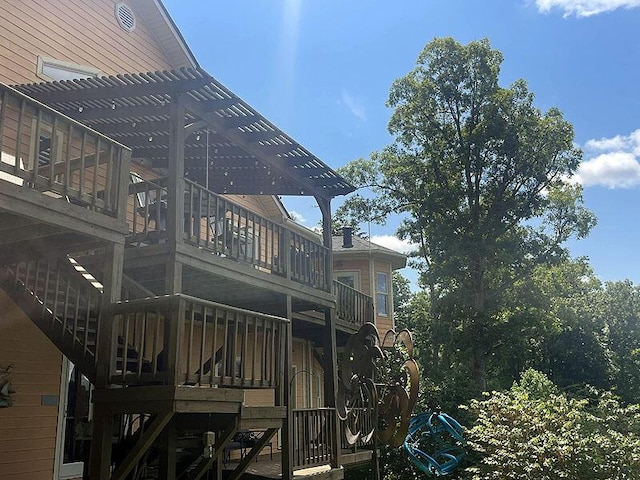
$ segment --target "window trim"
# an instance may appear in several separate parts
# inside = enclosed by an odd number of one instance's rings
[[[56,59],[41,56],[37,56],[37,62],[36,75],[41,78],[47,81],[55,81],[55,79],[47,75],[44,71],[45,67],[50,67],[55,69],[64,70],[69,72],[78,74],[78,78],[83,77],[93,77],[101,75],[101,70],[94,67]]]
[[[384,317],[390,317],[390,307],[389,280],[390,276],[388,272],[376,271],[375,285],[376,297],[376,315]],[[386,312],[381,314],[380,310],[380,303],[378,299],[378,295],[384,295],[386,298]],[[379,288],[380,283],[378,280],[380,275],[385,275],[385,287],[386,287],[384,291]]]
[[[360,270],[334,270],[334,279],[339,282],[338,277],[352,276],[354,284],[353,288],[361,292]]]

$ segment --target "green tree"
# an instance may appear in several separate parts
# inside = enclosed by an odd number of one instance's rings
[[[564,394],[544,375],[531,369],[523,374],[521,381],[505,392],[493,392],[482,400],[472,400],[468,408],[478,418],[467,434],[473,465],[459,473],[459,478],[479,480],[518,478],[552,479],[565,478],[580,480],[607,480],[640,478],[640,405],[624,406],[608,392],[592,392],[590,400],[571,398]]]
[[[505,297],[516,282],[532,273],[536,265],[567,258],[561,244],[572,236],[584,236],[594,224],[594,217],[582,207],[581,188],[567,185],[562,180],[572,174],[580,161],[581,152],[573,147],[573,128],[554,107],[544,114],[532,105],[534,99],[523,79],[504,89],[498,82],[502,55],[485,40],[462,45],[449,37],[430,42],[419,56],[416,68],[392,84],[388,104],[394,111],[388,127],[395,141],[383,150],[345,166],[340,172],[357,186],[370,188],[376,196],[374,202],[359,194],[348,200],[343,208],[362,220],[383,218],[392,212],[407,215],[397,234],[419,246],[415,257],[420,260],[421,281],[427,292],[431,320],[435,326],[449,325],[448,334],[456,336],[460,346],[456,355],[463,360],[479,388],[486,388],[487,360],[504,340],[496,335],[497,326],[505,322]]]
[[[602,313],[606,327],[608,348],[615,366],[614,381],[618,393],[627,401],[635,403],[640,403],[640,288],[628,280],[624,281],[607,283],[602,298]]]

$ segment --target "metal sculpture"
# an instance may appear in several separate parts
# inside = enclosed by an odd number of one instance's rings
[[[435,410],[422,413],[411,419],[407,436],[404,443],[404,448],[413,464],[422,471],[431,475],[440,476],[452,473],[460,464],[466,453],[464,449],[465,441],[462,427],[455,419],[444,413]]]
[[[357,333],[351,336],[346,346],[343,359],[339,367],[338,378],[339,376],[336,408],[339,418],[345,422],[345,434],[347,442],[352,446],[360,440],[368,442],[374,434],[375,428],[374,422],[366,422],[365,418],[368,412],[375,408],[378,400],[376,388],[373,379],[377,360],[383,358],[377,327],[370,323],[365,323]]]
[[[378,412],[378,419],[381,425],[378,434],[378,439],[383,443],[387,443],[392,447],[401,447],[408,432],[409,422],[418,397],[419,377],[417,364],[413,358],[413,344],[410,332],[406,329],[397,333],[393,330],[389,330],[385,336],[383,342],[385,362],[383,366],[385,370],[381,376],[386,381],[376,384],[380,387],[381,399]]]
[[[377,431],[378,441],[397,447],[402,445],[407,434],[411,414],[417,400],[419,375],[417,365],[413,358],[413,346],[410,332],[406,329],[398,333],[392,330],[386,333],[382,343],[376,326],[367,322],[348,341],[338,373],[337,411],[339,418],[345,422],[345,436],[348,443],[353,446],[360,440],[367,443]],[[367,421],[373,411],[374,421]]]

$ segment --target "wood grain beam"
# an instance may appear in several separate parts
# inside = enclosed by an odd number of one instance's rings
[[[119,85],[84,88],[75,88],[67,90],[61,90],[42,92],[35,92],[31,93],[32,97],[46,104],[52,104],[68,102],[76,102],[117,99],[121,98],[140,97],[169,94],[174,94],[191,90],[196,90],[205,86],[211,83],[211,77],[180,80],[173,82],[132,83]],[[126,78],[126,75],[118,75],[119,78]]]
[[[127,476],[137,464],[144,454],[150,447],[173,416],[173,412],[167,412],[158,415],[153,421],[119,466],[115,470],[110,480],[125,480]]]

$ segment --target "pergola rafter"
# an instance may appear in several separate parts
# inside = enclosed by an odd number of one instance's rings
[[[251,194],[307,195],[329,198],[353,191],[353,187],[324,163],[279,129],[203,70],[198,68],[184,68],[180,70],[123,75],[16,86],[19,90],[35,98],[132,148],[134,157],[148,159],[155,167],[168,168],[171,160],[170,140],[173,129],[170,106],[179,98],[185,113],[180,128],[184,128],[184,149],[185,177],[204,185],[205,178],[210,188],[220,193],[229,192]]]

